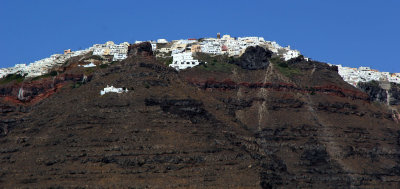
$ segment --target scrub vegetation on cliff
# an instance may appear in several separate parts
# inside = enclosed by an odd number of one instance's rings
[[[202,63],[196,68],[208,71],[217,72],[231,73],[233,69],[238,66],[233,65],[232,62],[234,61],[234,57],[229,57],[226,55],[218,55],[212,56],[208,54],[204,53],[196,53],[195,58],[196,59],[197,59]]]
[[[1,79],[0,80],[0,84],[5,84],[15,81],[13,82],[19,83],[23,81],[24,81],[25,78],[26,77],[19,74],[8,74],[7,76]]]
[[[289,65],[288,62],[283,60],[278,57],[273,57],[275,58],[271,58],[271,62],[273,63],[275,68],[277,68],[277,70],[285,76],[289,78],[293,78],[291,77],[302,74],[301,70],[297,68],[295,68]]]

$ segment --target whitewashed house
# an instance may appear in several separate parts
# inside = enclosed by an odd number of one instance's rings
[[[86,68],[95,67],[96,67],[96,66],[92,61],[90,64],[84,65],[78,65]]]
[[[157,43],[167,43],[169,42],[165,39],[159,39],[158,38]]]
[[[201,51],[205,53],[210,54],[218,55],[222,54],[222,45],[220,41],[216,40],[206,40],[201,43]]]
[[[113,56],[113,61],[118,61],[123,60],[127,58],[127,54],[115,53]]]
[[[180,70],[190,68],[199,65],[199,61],[194,59],[193,60],[192,52],[182,52],[184,53],[180,53],[172,55],[173,57],[173,62],[168,66],[175,68],[176,70]]]
[[[149,42],[151,43],[152,49],[153,52],[157,50],[157,42],[153,41]]]
[[[103,95],[107,93],[119,93],[128,92],[128,89],[125,89],[125,90],[122,88],[116,88],[112,86],[108,86],[107,84],[107,87],[100,91],[100,95]]]
[[[285,53],[284,52],[283,57],[285,61],[289,60],[293,58],[296,58],[300,56],[300,52],[296,50],[290,50],[290,49]]]

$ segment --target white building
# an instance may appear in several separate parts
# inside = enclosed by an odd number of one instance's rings
[[[116,52],[113,56],[113,61],[118,61],[123,60],[127,58],[127,54],[117,53]]]
[[[100,91],[100,95],[103,95],[107,93],[119,93],[128,92],[128,89],[125,89],[125,90],[122,88],[116,88],[112,86],[108,86],[107,84],[107,87]]]
[[[222,54],[222,46],[221,41],[212,39],[207,39],[201,43],[201,51],[205,53],[210,54],[218,55]]]
[[[165,39],[159,39],[158,38],[157,43],[167,43],[169,42]]]
[[[234,38],[229,35],[223,35],[224,36],[220,39],[222,40],[229,41],[233,41],[236,39]]]
[[[172,51],[171,48],[165,47],[163,48],[158,49],[159,52],[162,53],[168,53]]]
[[[400,83],[400,74],[391,74],[391,76],[389,78],[389,82]]]
[[[92,67],[96,67],[96,65],[92,62],[89,64],[81,66],[83,67],[88,68]],[[80,66],[82,65],[78,65]]]
[[[153,41],[150,42],[150,43],[152,47],[152,50],[153,52],[156,51],[157,47],[157,42]]]
[[[255,43],[264,42],[265,42],[264,38],[262,37],[238,37],[238,40],[241,41],[246,41]]]
[[[175,68],[176,70],[180,70],[193,67],[199,65],[199,61],[194,59],[193,60],[192,52],[183,52],[185,53],[180,53],[172,55],[173,57],[173,62],[168,66]]]
[[[265,43],[268,49],[274,53],[277,54],[279,49],[280,49],[284,48],[280,46],[277,42],[273,41],[268,41]]]
[[[296,50],[288,50],[287,52],[283,54],[283,57],[285,61],[289,60],[293,58],[298,58],[296,57],[300,56],[300,52]]]

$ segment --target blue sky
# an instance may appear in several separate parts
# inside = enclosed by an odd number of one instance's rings
[[[198,1],[176,0],[129,1],[115,0],[111,1],[99,0],[71,0],[67,1],[47,0],[0,0],[0,54],[2,58],[0,62],[0,67],[9,67],[19,63],[29,63],[49,56],[56,53],[62,53],[64,49],[78,50],[86,48],[96,43],[103,43],[110,40],[117,42],[141,40],[151,40],[159,38],[173,39],[211,37],[216,36],[217,32],[234,36],[261,36],[268,40],[275,41],[284,46],[289,45],[293,48],[299,50],[306,56],[321,61],[353,67],[364,66],[370,66],[381,71],[400,72],[399,48],[400,40],[400,0],[394,0],[278,0],[219,1],[213,0]]]

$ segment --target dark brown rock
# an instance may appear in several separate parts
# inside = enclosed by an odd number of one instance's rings
[[[252,70],[263,69],[267,68],[269,65],[269,57],[270,59],[273,53],[267,49],[263,48],[259,46],[254,46],[256,47],[248,47],[245,51],[243,55],[237,60],[233,62],[235,64],[239,66],[244,69]]]
[[[64,76],[67,84],[35,103],[22,103],[18,100],[12,101],[6,96],[1,98],[0,147],[0,186],[4,188],[45,188],[58,187],[75,188],[79,187],[108,188],[302,188],[398,188],[400,160],[399,125],[389,116],[387,107],[371,103],[367,94],[347,84],[341,79],[334,67],[313,61],[293,60],[298,62],[288,64],[288,68],[302,70],[301,74],[287,78],[273,66],[253,70],[237,68],[231,73],[221,72],[209,72],[196,68],[177,72],[156,61],[153,56],[142,56],[137,49],[127,60],[101,68],[92,69],[90,82],[75,88],[70,85],[79,80],[83,70],[76,70]],[[110,93],[102,96],[98,93],[107,85],[129,88],[128,93]],[[1,86],[15,100],[15,89]],[[149,50],[148,45],[143,51],[145,55]],[[47,80],[42,80],[42,85],[47,85]]]

